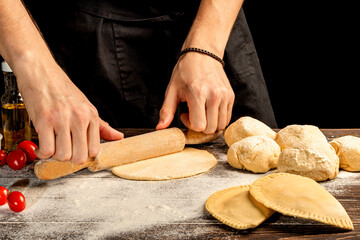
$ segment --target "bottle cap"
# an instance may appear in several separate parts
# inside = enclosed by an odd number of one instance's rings
[[[6,63],[8,62],[3,61],[1,64],[1,68],[3,72],[12,72],[12,70],[8,64]]]

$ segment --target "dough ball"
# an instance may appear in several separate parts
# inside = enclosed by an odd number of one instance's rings
[[[359,137],[351,136],[344,136],[342,137],[336,138],[332,141],[330,143],[331,145],[335,150],[340,160],[340,168],[349,171],[360,171],[360,139]]]
[[[290,147],[293,145],[303,141],[306,142],[316,142],[327,143],[327,139],[325,136],[318,127],[311,125],[289,125],[278,132],[275,139],[278,144],[282,150]]]
[[[276,134],[272,129],[262,122],[258,120],[251,117],[246,116],[240,118],[229,126],[226,130],[224,134],[225,141],[229,147],[234,143],[242,139],[250,136],[259,135],[264,135],[269,137],[275,140]]]
[[[288,148],[281,151],[277,165],[278,171],[283,172],[290,173],[308,177],[316,181],[324,181],[328,179],[334,179],[338,175],[339,169],[339,159],[335,151],[332,146],[328,143],[322,143],[300,142]]]
[[[251,136],[243,139],[231,145],[228,151],[227,156],[227,160],[229,164],[235,168],[241,169],[245,169],[257,173],[263,173],[268,171],[273,168],[276,168],[279,155],[280,155],[280,148],[276,142],[272,139],[266,136],[256,135],[258,136]]]

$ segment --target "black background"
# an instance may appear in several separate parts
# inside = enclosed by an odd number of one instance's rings
[[[355,3],[349,3],[345,1],[290,1],[246,0],[243,5],[259,57],[279,128],[292,124],[312,124],[324,128],[360,128],[359,99],[359,56],[358,45],[360,41],[359,36],[359,15],[356,11]],[[1,93],[3,91],[3,80],[1,75],[0,80]]]
[[[279,127],[283,127],[289,124],[312,124],[324,128],[360,128],[359,102],[359,53],[358,49],[359,39],[359,15],[356,11],[355,4],[350,4],[346,1],[263,1],[249,0],[244,3],[245,12],[253,36]]]

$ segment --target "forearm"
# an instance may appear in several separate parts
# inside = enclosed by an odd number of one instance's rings
[[[232,28],[244,0],[202,0],[197,14],[187,37],[183,45],[183,49],[189,47],[195,47],[204,49],[214,53],[220,57],[223,57],[224,51]]]
[[[30,66],[33,68],[35,63],[37,64],[41,64],[39,60],[54,62],[51,53],[37,28],[20,0],[0,0],[0,53],[9,64],[16,75],[24,74]]]

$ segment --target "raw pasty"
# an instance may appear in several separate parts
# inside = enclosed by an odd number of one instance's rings
[[[330,142],[331,146],[334,148],[340,160],[340,168],[345,170],[348,171],[360,171],[360,139],[359,137],[351,136],[344,136],[342,137],[336,138]]]
[[[258,120],[251,117],[246,116],[240,118],[229,126],[226,130],[224,134],[225,141],[229,147],[234,143],[246,137],[257,135],[264,135],[269,137],[275,140],[276,134],[272,129],[262,122]]]
[[[227,225],[237,229],[242,229],[255,228],[272,215],[274,211],[264,206],[258,202],[249,194],[250,185],[243,185],[222,190],[215,193],[209,197],[206,203],[206,208],[209,213],[217,219]]]
[[[327,142],[327,140],[325,136],[318,127],[311,125],[288,125],[288,126],[280,130],[277,134],[275,139],[278,144],[282,150],[290,147],[295,144],[299,142]]]
[[[250,187],[250,193],[256,200],[267,207],[286,215],[308,219],[309,219],[336,226],[342,228],[352,230],[354,229],[352,222],[343,206],[332,195],[316,182],[308,178],[286,173],[276,173],[257,179]]]
[[[272,139],[266,136],[257,135],[253,136],[247,137],[231,145],[227,153],[227,160],[230,165],[236,168],[241,169],[245,169],[257,173],[263,173],[268,171],[273,168],[276,168],[279,156],[281,151],[279,145]]]
[[[284,172],[296,174],[303,176],[308,177],[316,181],[324,181],[328,179],[334,179],[338,175],[339,171],[339,159],[334,150],[329,143],[311,142],[299,142],[291,147],[283,150],[280,155],[277,165],[279,172]]]

